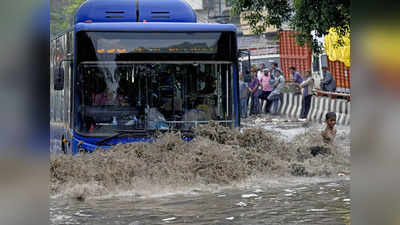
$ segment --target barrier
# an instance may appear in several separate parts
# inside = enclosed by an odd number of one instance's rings
[[[337,124],[344,125],[350,125],[350,111],[351,105],[349,100],[343,99],[334,98],[322,96],[318,96],[314,95],[311,100],[311,105],[310,110],[307,116],[307,120],[323,123],[325,120],[325,115],[329,112],[335,112],[337,116]],[[278,111],[281,115],[285,115],[291,118],[297,118],[301,115],[302,103],[303,99],[301,94],[295,94],[290,92],[288,93],[284,93],[278,107]],[[262,101],[261,106],[262,112],[265,112],[266,101]],[[248,114],[250,111],[251,99],[250,97],[248,107]]]
[[[313,96],[311,100],[311,105],[310,110],[307,116],[307,119],[313,121],[323,123],[325,119],[325,115],[329,112],[335,112],[337,115],[337,124],[344,125],[350,125],[350,109],[351,105],[350,102],[344,99],[340,99],[321,96]],[[297,118],[300,116],[302,105],[302,95],[290,93],[284,93],[280,106],[279,111],[282,115],[285,115],[291,118]]]

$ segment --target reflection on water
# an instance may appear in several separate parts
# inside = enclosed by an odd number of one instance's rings
[[[71,199],[67,200],[53,199],[50,203],[50,224],[127,224],[131,225],[152,224],[274,224],[350,224],[350,180],[333,180],[332,181],[314,184],[307,184],[288,187],[274,187],[258,185],[251,188],[231,189],[216,193],[194,193],[153,198],[132,197],[126,197],[81,201]]]

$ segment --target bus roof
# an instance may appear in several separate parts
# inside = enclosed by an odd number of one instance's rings
[[[152,23],[148,22],[144,23],[128,22],[123,22],[119,23],[117,22],[109,23],[79,23],[75,25],[75,32],[82,31],[129,31],[148,32],[152,31],[156,32],[160,31],[161,32],[182,32],[186,31],[193,32],[236,32],[236,27],[231,24],[210,24],[188,23],[164,23],[166,22],[158,23]]]
[[[183,0],[107,0],[88,0],[79,7],[76,13],[74,22],[75,24],[89,20],[95,22],[141,22],[145,21],[150,22],[196,22],[196,15],[195,13],[188,3]]]

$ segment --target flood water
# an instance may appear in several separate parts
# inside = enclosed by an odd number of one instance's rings
[[[309,155],[308,147],[317,143],[322,124],[303,124],[297,122],[265,118],[242,121],[246,128],[238,133],[218,127],[208,127],[201,135],[212,138],[200,139],[188,143],[181,141],[179,137],[167,136],[154,144],[143,144],[137,143],[126,146],[117,146],[114,151],[93,153],[88,155],[72,156],[57,156],[51,159],[51,177],[50,224],[85,224],[89,225],[112,224],[140,225],[145,224],[247,224],[350,224],[351,201],[350,196],[350,127],[337,127],[336,147],[330,154],[313,157]],[[279,133],[260,133],[258,128]]]
[[[349,189],[350,183],[348,178],[337,180],[315,180],[311,183],[305,179],[297,179],[296,183],[306,183],[292,186],[287,184],[264,185],[235,189],[227,189],[223,191],[210,193],[198,191],[183,194],[171,195],[160,197],[149,197],[135,196],[115,197],[103,199],[95,199],[84,202],[72,199],[68,200],[53,199],[50,203],[50,224],[111,224],[125,224],[130,225],[153,224],[271,224],[350,224],[350,212],[351,206]]]

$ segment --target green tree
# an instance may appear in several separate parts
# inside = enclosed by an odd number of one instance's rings
[[[50,15],[51,21],[51,34],[54,35],[63,31],[69,28],[72,24],[74,15],[76,10],[82,3],[86,1],[87,0],[70,0],[65,3],[64,3],[62,7],[54,9],[53,8]]]
[[[254,33],[259,34],[263,33],[268,26],[274,26],[280,29],[286,22],[292,30],[296,31],[296,40],[299,45],[309,44],[313,51],[317,53],[321,52],[321,46],[316,39],[312,35],[313,31],[317,37],[328,34],[330,28],[335,26],[338,31],[340,36],[344,35],[350,31],[350,0],[233,0],[232,14],[239,14],[244,13],[244,18],[248,20],[251,29]],[[339,41],[337,44],[340,45],[344,44]]]

